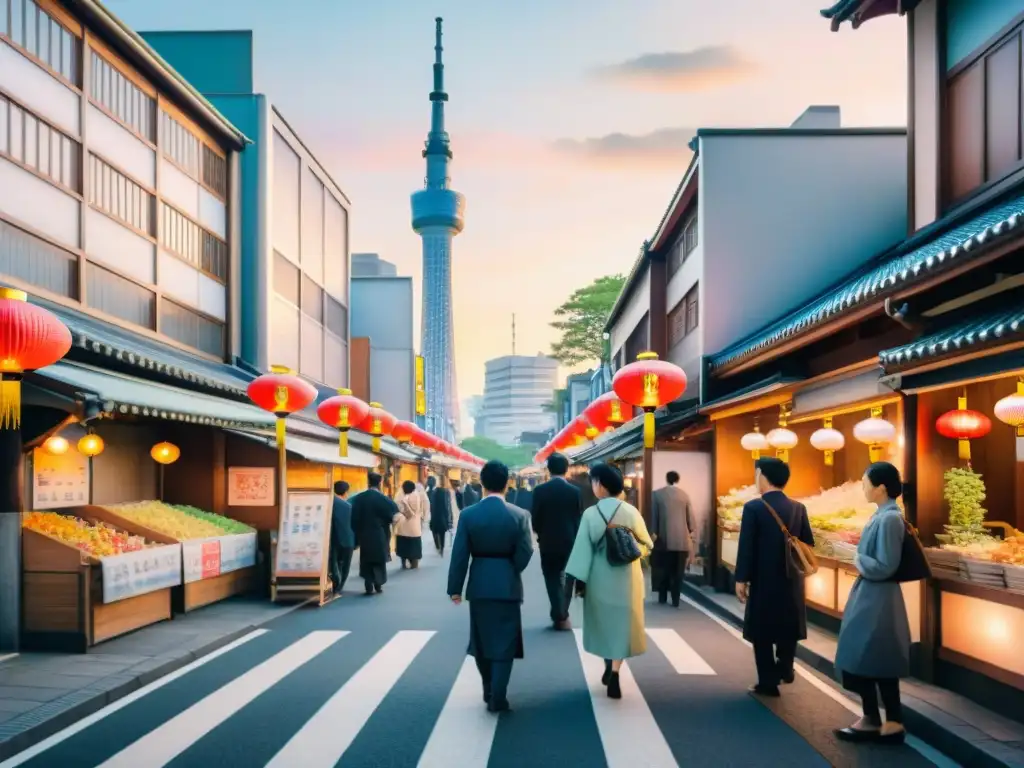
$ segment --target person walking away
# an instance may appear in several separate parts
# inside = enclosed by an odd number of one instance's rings
[[[428,480],[428,493],[430,497],[430,519],[429,526],[432,533],[435,549],[443,558],[446,536],[452,525],[451,500],[449,490],[440,485],[435,478],[431,476]]]
[[[910,674],[910,629],[901,587],[894,578],[900,566],[907,529],[903,515],[895,500],[903,493],[899,470],[889,462],[879,462],[869,466],[861,482],[867,500],[876,504],[877,509],[863,530],[854,562],[859,574],[851,590],[842,619],[834,668],[841,672],[843,687],[862,696],[863,717],[851,726],[836,730],[835,735],[841,740],[855,742],[903,743],[905,737],[898,680]],[[878,701],[879,692],[885,709],[885,723],[881,718]]]
[[[463,495],[460,486],[460,481],[457,479],[450,479],[450,499],[449,504],[451,511],[451,524],[449,530],[454,530],[458,524],[459,514],[463,508]]]
[[[639,558],[627,564],[613,564],[608,560],[605,534],[611,526],[628,529],[639,545],[641,552],[652,550],[653,543],[639,511],[621,498],[625,486],[621,473],[609,464],[597,463],[590,470],[593,491],[598,500],[596,504],[585,510],[565,571],[576,580],[575,593],[583,598],[583,646],[586,651],[605,660],[605,670],[602,681],[610,698],[618,699],[622,696],[619,677],[622,660],[646,653],[646,636],[644,624],[644,579]]]
[[[417,568],[422,556],[422,522],[427,519],[428,507],[423,495],[417,491],[414,481],[405,480],[397,501],[398,513],[394,519],[394,529],[396,533],[396,555],[401,561],[402,568]]]
[[[550,618],[556,630],[571,630],[568,613],[574,582],[565,576],[565,569],[578,532],[583,509],[579,490],[565,479],[569,466],[569,460],[562,453],[553,453],[547,460],[547,467],[552,479],[537,486],[532,495],[532,525],[537,537],[540,552],[541,566],[550,605]]]
[[[755,484],[762,497],[747,502],[743,508],[735,574],[737,597],[746,604],[742,637],[753,645],[758,681],[748,689],[754,694],[772,697],[780,696],[779,683],[793,683],[795,654],[798,641],[806,638],[805,578],[791,565],[788,540],[783,527],[792,535],[810,546],[815,545],[805,506],[786,497],[784,489],[790,478],[790,466],[778,458],[764,457],[755,462]]]
[[[694,550],[694,529],[692,505],[689,495],[678,484],[681,476],[675,471],[669,471],[666,475],[666,486],[654,492],[652,496],[652,530],[654,546],[651,556],[652,584],[653,590],[658,592],[659,604],[665,604],[670,594],[673,607],[679,607],[681,588],[687,565]]]
[[[531,559],[533,550],[528,513],[502,499],[508,480],[508,468],[500,462],[489,460],[481,470],[481,479],[487,495],[478,503],[465,509],[453,543],[448,582],[448,594],[453,603],[460,604],[464,595],[470,606],[470,637],[467,653],[474,657],[482,681],[484,701],[491,712],[508,711],[507,689],[514,660],[524,657],[521,608],[524,596],[521,575]]]
[[[352,506],[346,498],[350,487],[349,483],[337,480],[334,484],[334,498],[332,503],[331,526],[331,534],[329,552],[333,593],[337,596],[342,594],[343,587],[349,576],[355,541],[352,525]]]
[[[479,491],[477,484],[470,482],[465,484],[462,492],[463,498],[463,503],[462,508],[464,509],[478,502],[482,499],[482,495]]]
[[[389,545],[392,521],[398,512],[397,504],[381,492],[382,476],[374,471],[368,474],[368,490],[354,498],[352,505],[352,526],[360,551],[359,574],[363,580],[366,594],[381,593],[387,580],[386,564],[390,560]]]

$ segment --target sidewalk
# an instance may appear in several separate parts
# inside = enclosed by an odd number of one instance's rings
[[[901,687],[906,725],[914,735],[963,765],[998,768],[1005,766],[1024,768],[1024,724],[1002,716],[948,690],[913,679],[901,681]],[[834,660],[837,641],[836,636],[819,628],[808,625],[808,638],[798,646],[797,657],[822,675],[835,680]],[[743,606],[735,596],[688,583],[684,588],[684,594],[733,625],[742,626]]]
[[[300,605],[274,605],[264,598],[232,598],[98,645],[85,654],[24,653],[0,658],[0,761],[5,759],[140,688],[238,639],[260,626],[296,609]]]

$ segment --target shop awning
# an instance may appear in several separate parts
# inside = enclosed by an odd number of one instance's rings
[[[273,425],[274,417],[256,406],[226,398],[219,398],[81,364],[62,361],[31,374],[29,380],[48,389],[53,389],[99,409],[101,413],[138,416],[225,427],[252,428],[265,428]]]
[[[318,463],[372,469],[378,465],[378,458],[371,452],[352,445],[350,440],[346,457],[340,457],[337,441],[329,442],[298,436],[289,432],[286,441],[286,448],[289,454],[301,459]],[[265,445],[276,450],[276,436],[269,434],[235,430],[228,430],[232,433]]]
[[[783,395],[788,388],[803,381],[800,377],[789,377],[777,374],[753,384],[704,403],[699,408],[700,414],[707,414],[740,407],[744,405],[763,398],[768,398],[774,394]]]
[[[943,232],[944,222],[940,222],[866,265],[804,306],[710,358],[709,363],[712,372],[733,366],[811,331],[831,320],[870,304],[880,302],[890,295],[908,288],[950,268],[978,258],[1018,233],[1024,220],[1024,197],[1019,197],[976,214],[964,223]]]

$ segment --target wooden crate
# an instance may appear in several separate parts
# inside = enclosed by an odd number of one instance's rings
[[[99,560],[61,541],[30,529],[23,529],[23,593],[22,606],[23,634],[26,647],[41,650],[83,652],[93,645],[171,617],[171,589],[167,588],[107,604],[102,603],[102,574]]]

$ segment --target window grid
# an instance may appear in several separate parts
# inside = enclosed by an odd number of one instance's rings
[[[57,20],[31,0],[10,0],[10,28],[8,28],[7,3],[0,6],[0,31],[6,34],[10,40],[76,86],[80,85],[80,59],[81,41]]]
[[[696,212],[691,214],[684,225],[682,233],[671,253],[669,275],[675,274],[681,267],[689,255],[698,246],[698,218]]]
[[[161,201],[161,212],[162,224],[160,238],[163,246],[199,269],[223,281],[227,279],[227,245],[222,241],[170,206]]]
[[[348,338],[347,317],[347,311],[344,305],[339,302],[329,295],[325,294],[326,302],[325,325],[328,330],[344,340]]]
[[[105,109],[135,132],[151,142],[155,140],[155,100],[144,92],[94,49],[91,53],[91,71],[90,94],[93,100],[102,105]]]
[[[34,170],[64,187],[81,193],[80,155],[81,147],[77,142],[4,97],[0,95],[0,153]]]
[[[224,324],[199,314],[166,298],[161,301],[160,314],[160,332],[168,337],[188,346],[218,357],[223,358],[225,349],[225,332]]]
[[[227,161],[208,146],[203,143],[202,150],[202,183],[214,193],[226,200],[227,196]]]
[[[89,203],[138,230],[151,236],[155,236],[154,197],[138,184],[93,154],[89,154],[90,170]]]

